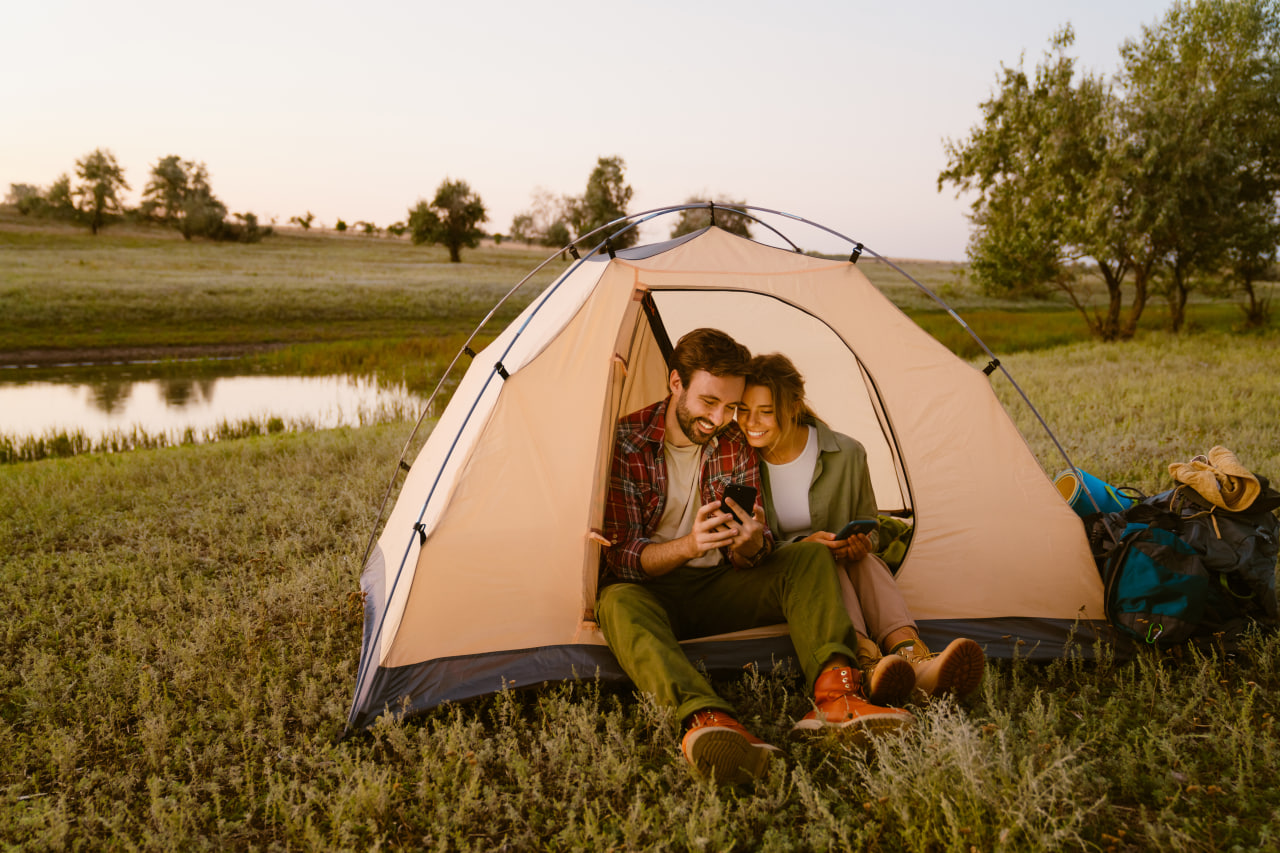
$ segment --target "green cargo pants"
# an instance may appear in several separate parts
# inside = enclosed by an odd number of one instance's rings
[[[796,543],[776,551],[752,569],[737,570],[726,564],[710,568],[682,567],[646,583],[613,582],[599,591],[596,616],[606,641],[625,672],[642,692],[652,693],[661,704],[675,708],[680,721],[701,709],[735,710],[714,692],[706,679],[687,658],[678,640],[721,634],[785,621],[810,690],[822,667],[835,654],[855,661],[856,632],[844,607],[830,550],[818,543]]]

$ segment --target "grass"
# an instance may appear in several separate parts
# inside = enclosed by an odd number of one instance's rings
[[[1234,653],[1215,648],[1117,661],[1105,649],[1079,649],[1053,664],[993,661],[980,692],[963,706],[943,702],[920,712],[915,733],[864,756],[834,742],[788,740],[790,721],[807,709],[807,699],[790,671],[716,682],[751,729],[787,749],[780,771],[757,785],[722,789],[698,783],[678,758],[678,721],[625,688],[589,681],[505,693],[406,720],[386,717],[364,736],[336,743],[353,690],[362,620],[357,563],[407,427],[403,424],[251,437],[212,444],[48,460],[0,469],[0,844],[22,850],[98,849],[767,850],[1262,850],[1276,847],[1280,818],[1268,780],[1280,776],[1280,636],[1254,633]],[[1075,344],[1007,357],[1007,362],[1087,471],[1154,490],[1165,465],[1222,442],[1255,470],[1277,475],[1275,337],[1205,334],[1182,338],[1154,335],[1119,345]],[[1038,456],[1049,452],[1019,406],[1012,407]],[[992,382],[1003,397],[1013,392],[998,374]]]
[[[1079,343],[1042,351],[1015,353],[1001,361],[1051,427],[1074,464],[1117,485],[1135,486],[1150,495],[1167,487],[1169,463],[1188,460],[1220,443],[1238,453],[1245,465],[1280,479],[1280,446],[1275,442],[1276,424],[1280,422],[1280,373],[1276,369],[1280,334],[1233,335],[1217,332],[1183,335],[1154,332],[1126,344]],[[1047,472],[1054,473],[1068,466],[1013,386],[1000,374],[994,374],[993,386]]]
[[[158,228],[114,226],[95,237],[81,229],[28,220],[0,207],[0,363],[21,361],[13,354],[29,350],[64,352],[182,347],[256,350],[302,345],[282,360],[320,359],[316,345],[339,342],[367,352],[381,348],[384,356],[399,342],[469,334],[498,299],[547,257],[545,250],[488,246],[463,252],[464,264],[449,264],[444,248],[413,246],[405,240],[289,231],[251,245],[183,241],[175,232]],[[966,277],[963,263],[902,260],[898,265],[956,308],[997,354],[1087,340],[1084,321],[1059,298],[1020,302],[983,297]],[[981,349],[927,296],[883,262],[864,257],[859,266],[888,297],[962,357],[976,357]],[[1211,299],[1196,292],[1188,313],[1193,329],[1229,330],[1241,324],[1242,313],[1233,299]],[[493,334],[567,265],[556,259],[499,311],[487,333]],[[1143,330],[1156,330],[1166,323],[1167,309],[1156,299],[1144,315]],[[249,369],[268,370],[281,361],[249,359]],[[1274,300],[1277,284],[1262,285],[1262,294]]]
[[[184,241],[174,233],[159,229],[112,229],[95,238],[80,230],[22,230],[0,218],[0,353],[31,349],[130,348],[158,346],[253,345],[469,333],[498,299],[546,257],[545,252],[492,248],[464,252],[464,263],[450,264],[445,249],[412,246],[408,241],[352,236],[286,234],[248,245]],[[501,311],[496,320],[508,320],[565,265],[556,260]]]

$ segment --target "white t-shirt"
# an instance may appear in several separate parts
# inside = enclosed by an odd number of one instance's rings
[[[806,444],[800,455],[792,461],[782,464],[764,463],[768,473],[770,494],[781,530],[774,532],[779,542],[806,536],[812,533],[809,503],[809,490],[813,480],[819,452],[816,428],[810,424],[807,428]]]
[[[667,500],[657,526],[649,538],[654,542],[668,542],[689,534],[701,505],[699,482],[704,445],[693,444],[682,447],[664,441],[664,453],[666,461],[668,482]],[[701,557],[688,561],[686,565],[697,567],[708,567],[717,565],[721,560],[720,551],[712,549]]]

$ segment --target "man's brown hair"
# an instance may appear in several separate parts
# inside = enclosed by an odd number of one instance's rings
[[[747,348],[722,331],[710,328],[700,328],[689,332],[680,338],[672,353],[669,367],[677,372],[682,384],[686,387],[690,384],[693,372],[703,370],[717,377],[730,376],[746,376],[752,355]]]

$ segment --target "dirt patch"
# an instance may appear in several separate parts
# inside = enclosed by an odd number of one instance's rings
[[[79,348],[63,349],[30,349],[11,351],[0,351],[0,366],[48,366],[68,364],[116,364],[120,363],[208,358],[226,358],[248,355],[280,349],[285,344],[222,344],[214,345]]]

